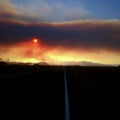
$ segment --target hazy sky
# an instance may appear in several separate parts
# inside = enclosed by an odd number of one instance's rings
[[[120,17],[119,13],[120,9],[120,0],[0,0],[0,58],[8,58],[13,61],[27,61],[27,62],[31,61],[35,62],[40,61],[45,61],[53,63],[57,61],[58,63],[66,61],[89,61],[102,63],[109,64],[120,64]],[[34,38],[38,38],[38,43],[34,45],[35,44],[31,42]]]
[[[120,9],[119,4],[120,6],[120,1],[118,0],[0,0],[0,4],[1,10],[0,14],[1,16],[6,18],[10,18],[14,17],[15,18],[24,20],[29,21],[50,21],[54,22],[59,21],[67,21],[83,19],[120,19],[119,13]]]

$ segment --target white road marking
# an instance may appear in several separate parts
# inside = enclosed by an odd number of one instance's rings
[[[66,71],[64,69],[64,78],[65,92],[65,120],[70,120],[70,115],[69,106],[69,102],[68,91],[67,84],[66,75]]]

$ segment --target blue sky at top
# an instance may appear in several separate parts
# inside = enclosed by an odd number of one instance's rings
[[[37,13],[42,14],[42,18],[44,15],[44,19],[50,21],[54,20],[57,21],[61,21],[85,19],[120,19],[119,10],[120,12],[120,0],[9,0],[13,3],[12,4],[23,9],[23,11],[28,13],[29,11],[32,12],[32,11],[37,14]]]

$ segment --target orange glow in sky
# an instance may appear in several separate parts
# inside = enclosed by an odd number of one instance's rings
[[[115,64],[113,63],[119,64],[120,62],[120,58],[119,53],[115,52],[108,51],[100,49],[96,49],[92,51],[93,50],[86,50],[82,49],[82,48],[78,50],[74,49],[69,50],[69,48],[59,47],[51,47],[38,42],[38,39],[35,38],[31,40],[36,44],[31,44],[31,41],[28,41],[24,43],[18,44],[13,46],[9,46],[9,48],[4,46],[0,46],[0,51],[3,51],[1,52],[0,53],[0,58],[3,58],[4,60],[8,58],[10,61],[19,62],[25,62],[23,63],[31,62],[33,63],[46,62],[49,64],[57,65],[57,64],[61,65],[65,65],[67,62],[73,64],[75,63],[73,62],[88,61],[89,61],[97,63],[110,64]],[[99,51],[99,55],[98,53]]]

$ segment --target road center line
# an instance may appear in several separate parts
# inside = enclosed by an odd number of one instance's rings
[[[66,74],[66,70],[64,70],[64,78],[65,92],[65,120],[70,120],[70,114],[69,107],[69,103],[68,90],[67,85]]]

